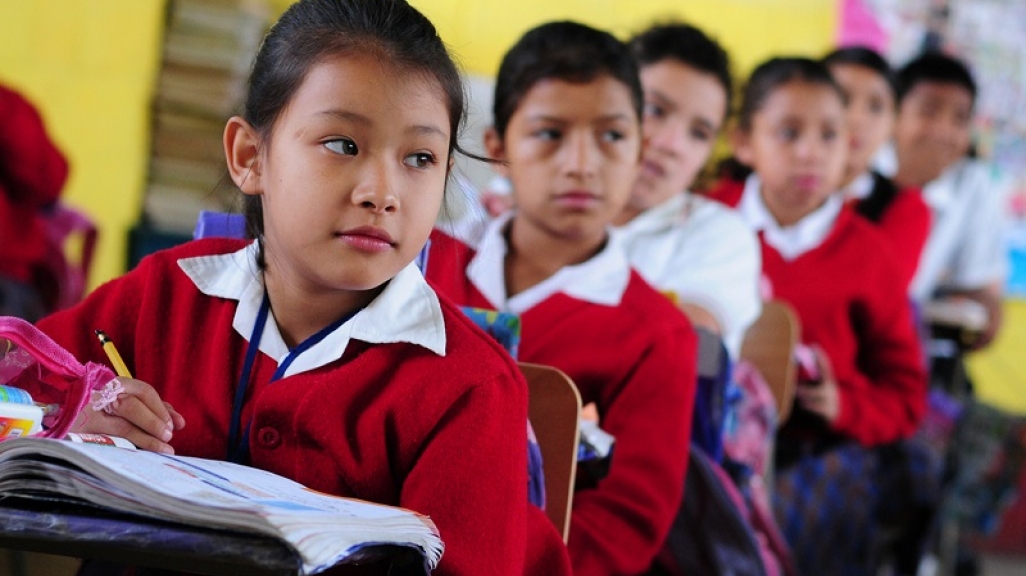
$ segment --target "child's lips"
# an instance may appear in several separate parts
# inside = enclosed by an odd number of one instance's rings
[[[799,176],[795,178],[795,186],[801,190],[817,190],[822,182],[822,178],[815,175],[805,175],[803,176]]]
[[[345,230],[337,234],[337,237],[350,246],[359,250],[370,252],[381,252],[392,248],[395,244],[395,242],[389,233],[383,229],[372,226],[361,226],[351,229]]]
[[[586,190],[572,190],[558,194],[555,198],[557,204],[565,208],[578,209],[588,209],[598,204],[600,200],[598,195]]]
[[[641,171],[646,176],[653,179],[658,179],[665,176],[665,170],[661,164],[648,160],[644,160],[641,165]]]

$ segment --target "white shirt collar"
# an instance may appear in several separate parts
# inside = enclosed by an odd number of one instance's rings
[[[931,209],[937,212],[942,212],[954,202],[966,164],[964,161],[959,161],[946,169],[936,178],[922,187],[922,197]]]
[[[350,340],[355,339],[375,344],[404,342],[422,346],[443,357],[446,353],[445,325],[437,296],[424,279],[416,265],[411,263],[398,273],[372,302],[339,328],[297,357],[286,372],[286,376],[311,370],[335,361],[343,355]],[[186,258],[178,261],[179,266],[205,295],[239,301],[232,326],[246,341],[251,337],[264,294],[263,277],[256,265],[257,246],[255,241],[234,253]],[[259,350],[281,363],[290,353],[271,315],[266,322]]]
[[[576,299],[602,305],[615,306],[619,304],[629,282],[631,269],[624,249],[616,233],[611,230],[605,246],[597,255],[582,263],[561,268],[557,273],[511,298],[507,298],[505,284],[504,261],[507,249],[504,231],[515,212],[509,211],[490,222],[477,247],[477,251],[467,268],[468,279],[497,310],[521,314],[560,291]]]
[[[630,235],[664,230],[683,223],[687,218],[691,210],[691,198],[690,193],[684,193],[676,194],[663,202],[640,213],[630,221],[617,228],[624,233]]]
[[[872,193],[874,186],[874,178],[870,172],[863,172],[850,183],[842,192],[846,200],[861,200],[866,198]]]
[[[746,181],[742,197],[738,205],[738,211],[755,232],[762,232],[764,240],[775,249],[787,260],[792,260],[820,245],[828,236],[838,215],[843,207],[844,202],[841,194],[832,194],[824,204],[792,226],[784,227],[780,226],[764,203],[760,192],[761,184],[757,176],[753,174]]]

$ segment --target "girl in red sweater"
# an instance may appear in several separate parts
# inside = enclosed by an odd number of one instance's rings
[[[494,97],[494,126],[486,132],[485,148],[511,182],[517,208],[490,223],[469,245],[439,232],[433,238],[427,276],[441,291],[461,304],[513,312],[523,320],[519,359],[554,366],[566,372],[578,386],[584,403],[595,403],[604,429],[616,437],[608,474],[596,482],[580,483],[574,497],[568,543],[575,576],[635,575],[645,572],[663,542],[682,499],[694,394],[696,340],[687,318],[629,267],[626,254],[608,227],[624,207],[635,179],[641,144],[641,89],[635,64],[625,46],[610,34],[568,21],[538,26],[523,36],[504,58],[499,71]]]
[[[822,59],[847,96],[847,116],[849,131],[849,153],[841,188],[849,202],[854,204],[855,211],[877,225],[891,243],[891,250],[900,266],[906,288],[915,274],[930,228],[931,213],[917,189],[899,189],[893,181],[871,168],[873,157],[892,135],[895,115],[895,94],[893,74],[887,62],[875,51],[862,47],[851,47],[835,50]]]
[[[448,301],[437,297],[413,262],[428,238],[440,208],[464,110],[461,78],[430,21],[402,0],[303,0],[291,6],[267,35],[254,64],[244,114],[228,120],[223,138],[230,176],[242,192],[253,241],[201,240],[147,257],[134,271],[97,289],[79,306],[41,321],[39,326],[82,360],[104,361],[92,329],[102,328],[116,341],[137,379],[119,378],[122,390],[110,413],[87,409],[78,430],[120,435],[147,449],[244,463],[287,476],[315,490],[409,508],[432,517],[446,548],[436,575],[569,573],[569,564],[559,535],[543,513],[528,506],[525,427],[527,386],[512,360]],[[524,553],[528,538],[547,554],[543,572],[531,564],[543,559]]]
[[[880,448],[911,435],[925,409],[926,379],[904,281],[881,232],[847,208],[838,190],[843,178],[848,145],[844,95],[822,63],[802,58],[776,58],[761,65],[752,74],[744,92],[734,142],[736,159],[755,170],[743,184],[726,184],[713,195],[733,206],[761,237],[764,273],[775,297],[791,303],[801,320],[803,343],[815,351],[814,366],[798,386],[795,411],[777,435],[778,518],[804,574],[870,573],[868,540],[878,495],[887,488],[880,480],[883,462]]]

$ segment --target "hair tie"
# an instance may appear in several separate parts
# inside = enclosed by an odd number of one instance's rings
[[[93,391],[100,396],[92,401],[91,407],[95,411],[102,411],[112,415],[118,401],[118,396],[125,391],[123,386],[117,377],[107,382],[103,388]]]

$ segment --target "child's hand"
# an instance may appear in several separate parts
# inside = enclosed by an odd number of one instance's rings
[[[73,432],[101,434],[123,437],[141,449],[171,454],[175,451],[168,443],[173,435],[173,431],[183,428],[185,424],[184,418],[167,402],[163,402],[154,388],[145,382],[129,378],[119,377],[109,383],[106,390],[93,392],[93,405],[85,407],[72,427]]]
[[[830,361],[822,349],[813,345],[812,349],[815,355],[819,376],[819,380],[812,382],[799,382],[796,393],[797,398],[802,407],[808,411],[820,416],[830,424],[836,421],[840,413],[840,397],[839,390]]]

